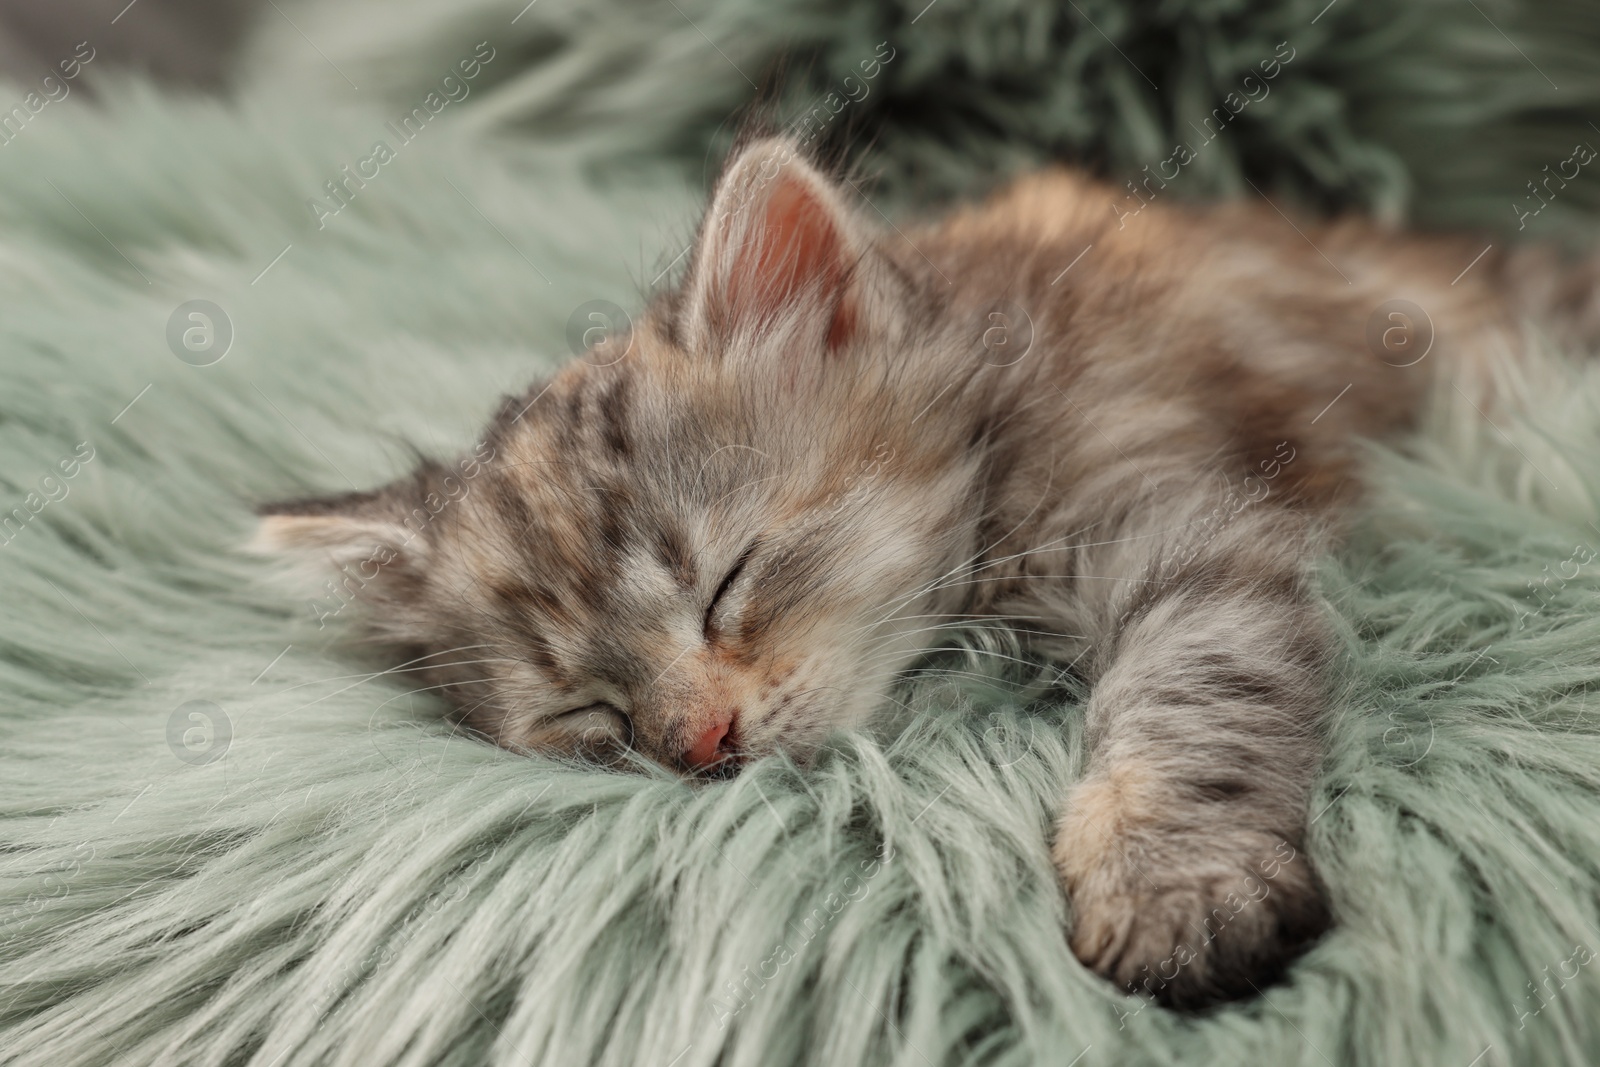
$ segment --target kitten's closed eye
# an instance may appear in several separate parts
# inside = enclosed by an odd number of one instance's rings
[[[553,721],[563,732],[577,739],[576,744],[579,749],[591,755],[615,746],[630,747],[634,741],[632,721],[628,715],[611,704],[595,703],[558,714]]]
[[[747,547],[720,583],[707,608],[703,625],[704,635],[708,641],[712,638],[716,629],[715,620],[722,601],[735,584],[759,545],[759,541],[754,541]]]

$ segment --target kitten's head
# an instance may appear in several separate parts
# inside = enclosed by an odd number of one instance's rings
[[[676,770],[727,768],[780,747],[802,759],[833,729],[857,725],[883,702],[892,679],[911,662],[943,618],[966,601],[963,569],[977,546],[982,458],[972,444],[982,422],[966,402],[938,399],[964,389],[928,368],[928,346],[937,344],[936,300],[846,208],[841,193],[780,140],[747,146],[726,171],[702,227],[687,283],[642,316],[632,330],[507,403],[474,453],[453,466],[430,464],[378,492],[265,507],[260,539],[270,548],[334,567],[333,584],[312,610],[330,615],[350,599],[372,636],[412,656],[407,669],[451,700],[467,723],[506,746],[577,751],[626,744]]]

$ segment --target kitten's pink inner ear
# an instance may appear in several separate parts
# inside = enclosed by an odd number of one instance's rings
[[[725,321],[767,321],[777,316],[794,300],[808,296],[834,302],[834,315],[826,338],[830,349],[838,348],[852,336],[857,322],[853,304],[844,290],[847,273],[844,243],[830,210],[802,179],[784,178],[765,201],[763,227],[736,253],[725,294]]]

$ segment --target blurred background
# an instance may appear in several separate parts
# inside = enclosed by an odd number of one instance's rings
[[[165,83],[214,90],[223,89],[243,35],[261,9],[271,11],[268,0],[144,0],[108,2],[97,0],[7,0],[0,4],[0,69],[13,81],[30,82],[54,71],[58,61],[93,29],[100,63],[145,73]]]
[[[834,96],[814,143],[823,154],[852,162],[896,203],[903,192],[919,202],[972,193],[1016,169],[1050,159],[1080,161],[1122,185],[1172,157],[1176,144],[1206,145],[1170,192],[1184,198],[1276,192],[1314,210],[1358,209],[1390,222],[1589,239],[1600,182],[1553,176],[1584,139],[1600,140],[1600,8],[1585,0],[943,0],[591,0],[469,0],[445,5],[396,0],[5,0],[0,3],[0,72],[21,85],[45,76],[79,41],[91,41],[97,57],[82,83],[90,91],[131,71],[176,92],[232,94],[275,82],[322,95],[331,107],[380,100],[409,107],[473,40],[491,40],[499,55],[468,106],[487,129],[575,148],[603,141],[638,153],[666,151],[703,170],[718,157],[751,101],[763,100],[768,118],[789,125]],[[876,53],[895,56],[868,85],[859,64]],[[1226,104],[1227,129],[1213,146],[1207,117]],[[1269,83],[1262,68],[1288,57]]]
[[[291,599],[244,552],[257,502],[375,487],[431,456],[464,454],[500,400],[571,357],[596,305],[628,310],[673,284],[726,147],[750,115],[803,139],[857,182],[862,217],[908,218],[1053,159],[1084,164],[1132,196],[1268,198],[1287,213],[1359,211],[1397,225],[1480,231],[1483,246],[1539,234],[1593,247],[1600,187],[1600,15],[1587,0],[0,0],[0,506],[27,523],[0,551],[0,918],[24,934],[0,940],[0,1058],[16,1064],[332,1063],[515,1061],[661,1063],[693,1041],[689,1065],[798,1062],[810,1036],[828,1063],[888,1063],[904,1024],[930,1062],[1062,1062],[1093,1036],[1092,1063],[1316,1061],[1308,1037],[1341,1062],[1376,1065],[1592,1062],[1596,996],[1553,996],[1543,1018],[1524,992],[1565,962],[1597,889],[1596,732],[1578,704],[1597,684],[1591,571],[1563,594],[1573,613],[1514,630],[1528,578],[1568,566],[1591,521],[1600,474],[1592,389],[1552,387],[1529,427],[1440,437],[1426,462],[1397,468],[1389,516],[1329,589],[1349,620],[1353,706],[1388,712],[1343,716],[1321,833],[1349,908],[1348,938],[1264,1008],[1198,1021],[1112,1017],[1104,988],[1059,947],[1060,900],[1039,838],[1072,760],[1065,736],[1042,730],[1038,761],[1002,768],[1019,804],[986,822],[970,801],[997,780],[979,747],[984,718],[924,717],[930,762],[843,764],[825,809],[791,772],[654,822],[652,782],[544,768],[456,739],[408,682],[355,684],[325,602]],[[860,829],[880,823],[909,856],[860,945],[811,954],[734,1026],[709,1025],[704,1010],[864,853]],[[740,870],[693,842],[699,826],[736,828]],[[65,497],[51,473],[89,449]],[[221,729],[189,744],[197,703]],[[793,837],[768,834],[770,803]]]

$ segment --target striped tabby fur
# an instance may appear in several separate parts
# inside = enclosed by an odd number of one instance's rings
[[[1330,921],[1305,845],[1307,806],[1328,698],[1329,641],[1307,565],[1338,533],[1340,513],[1358,493],[1355,440],[1405,431],[1440,369],[1487,408],[1484,367],[1519,351],[1518,315],[1531,311],[1588,338],[1600,319],[1591,274],[1567,273],[1545,253],[1492,254],[1453,284],[1476,245],[1397,238],[1355,222],[1295,228],[1264,203],[1183,212],[1159,200],[1134,217],[1119,217],[1120,193],[1063,170],[1035,175],[942,221],[901,231],[872,223],[855,190],[828,180],[782,140],[756,140],[738,152],[719,183],[685,284],[650,305],[630,334],[506,402],[474,454],[452,466],[430,464],[378,492],[265,507],[260,540],[273,549],[334,565],[374,637],[401,651],[472,727],[507,747],[603,753],[626,745],[684,773],[720,773],[781,747],[802,760],[834,729],[862,724],[942,628],[973,619],[1002,621],[1091,681],[1086,773],[1064,798],[1053,853],[1074,912],[1070,946],[1085,963],[1119,984],[1183,1006],[1252,993]],[[1434,333],[1426,359],[1408,366],[1368,339],[1374,309],[1399,297],[1428,310]]]

